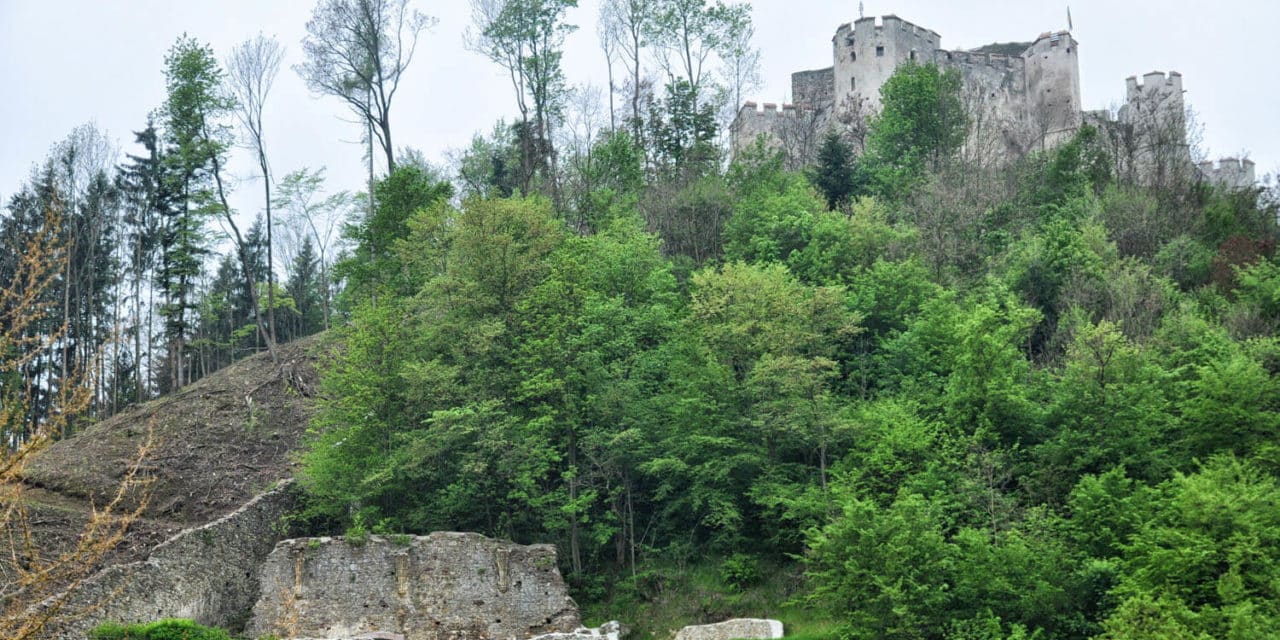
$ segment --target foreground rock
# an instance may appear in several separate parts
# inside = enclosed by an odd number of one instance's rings
[[[756,640],[769,640],[783,637],[783,626],[780,621],[769,619],[744,619],[733,619],[714,624],[686,626],[677,633],[675,640],[733,640],[737,639]]]
[[[558,571],[554,546],[546,545],[524,546],[475,534],[438,532],[427,536],[373,537],[359,545],[332,538],[282,540],[269,556],[261,572],[262,595],[253,612],[246,634],[252,637],[271,634],[284,638],[348,639],[372,633],[399,634],[410,640],[477,640],[522,639],[543,634],[571,632],[580,626],[578,611]]]
[[[624,632],[622,625],[616,621],[611,621],[597,628],[589,628],[581,627],[569,633],[556,632],[540,635],[528,640],[620,640]]]

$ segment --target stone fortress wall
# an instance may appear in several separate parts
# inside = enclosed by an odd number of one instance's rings
[[[932,62],[945,69],[956,69],[962,78],[964,102],[974,124],[968,145],[979,157],[1013,158],[1032,150],[1051,147],[1070,138],[1086,119],[1098,123],[1116,122],[1130,129],[1150,147],[1184,147],[1185,166],[1192,167],[1186,144],[1182,76],[1176,72],[1153,72],[1126,80],[1126,101],[1115,120],[1082,110],[1078,45],[1069,31],[1044,32],[1032,42],[983,47],[968,51],[942,49],[940,33],[889,14],[880,18],[868,17],[838,26],[832,41],[833,66],[823,69],[797,72],[792,75],[793,104],[743,103],[730,129],[734,151],[748,147],[762,134],[774,145],[784,146],[797,127],[816,126],[826,131],[843,116],[863,117],[880,109],[880,89],[901,64]],[[1252,186],[1249,170],[1229,166],[1227,171],[1216,167],[1211,175],[1203,163],[1197,166],[1208,180],[1231,186]],[[1135,164],[1152,163],[1151,159],[1138,158]],[[1182,137],[1173,141],[1167,139],[1172,133]],[[811,144],[803,152],[813,153]]]
[[[105,621],[132,623],[167,618],[189,618],[203,624],[224,625],[243,620],[259,597],[259,578],[261,566],[284,533],[283,519],[296,505],[296,494],[290,482],[285,482],[249,502],[236,511],[205,525],[184,530],[153,549],[145,561],[109,566],[86,580],[72,592],[62,606],[64,611],[90,612],[83,616],[64,618],[46,630],[46,637],[71,640],[86,638],[90,629]]]
[[[59,619],[39,637],[60,640],[80,640],[101,622],[135,623],[167,618],[190,618],[202,624],[246,629],[247,638],[270,634],[283,638],[397,637],[412,640],[521,640],[545,634],[573,634],[580,631],[579,611],[558,571],[554,545],[521,545],[472,533],[437,532],[426,536],[372,536],[359,543],[336,538],[284,539],[284,519],[296,506],[296,492],[287,481],[212,523],[182,531],[155,548],[144,561],[106,567],[69,593],[62,610],[86,613]],[[600,633],[587,633],[589,640],[610,640]]]
[[[312,538],[281,541],[267,559],[262,568],[262,596],[254,608],[247,632],[252,637],[269,634],[284,638],[344,638],[376,632],[396,634],[412,640],[491,640],[522,639],[549,633],[571,633],[580,626],[578,610],[558,570],[554,545],[520,545],[471,533],[436,532],[427,536],[373,537],[359,544],[336,538]]]
[[[1256,183],[1255,163],[1250,159],[1224,158],[1216,162],[1212,161],[1204,161],[1197,164],[1198,168],[1210,183],[1227,186],[1250,185]]]

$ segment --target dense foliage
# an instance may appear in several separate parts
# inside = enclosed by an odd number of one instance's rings
[[[216,628],[203,626],[186,619],[164,619],[148,623],[123,625],[115,623],[105,623],[93,629],[90,633],[91,640],[229,640],[230,636],[226,631]]]
[[[302,475],[307,494],[303,522],[319,533],[478,531],[526,542],[554,542],[581,603],[648,604],[673,588],[665,569],[713,574],[735,593],[775,580],[775,593],[850,638],[1265,638],[1280,627],[1280,279],[1276,188],[1219,189],[1163,163],[1156,181],[1088,125],[1063,144],[1002,163],[965,157],[973,129],[956,72],[909,62],[883,85],[880,113],[803,140],[761,141],[726,164],[717,143],[754,70],[749,5],[698,0],[609,0],[601,5],[610,74],[608,127],[586,88],[570,89],[560,67],[572,0],[473,0],[473,47],[510,72],[519,116],[455,155],[450,181],[412,150],[392,147],[389,99],[428,20],[401,0],[323,0],[309,24],[303,73],[312,87],[344,100],[380,147],[388,172],[362,195],[323,195],[323,170],[298,169],[263,190],[282,218],[238,229],[222,172],[233,147],[225,119],[236,107],[211,48],[184,34],[165,58],[167,101],[136,135],[139,152],[117,167],[111,143],[92,126],[73,131],[7,202],[0,223],[0,282],[23,279],[19,248],[50,232],[69,241],[41,295],[21,301],[30,317],[9,335],[0,396],[29,399],[0,413],[0,436],[17,448],[52,423],[65,428],[183,386],[259,347],[335,326]],[[103,625],[95,638],[225,638],[184,620],[137,626]],[[83,414],[52,421],[64,396],[86,377],[99,383]],[[738,613],[728,596],[695,614]],[[216,215],[231,229],[220,248],[211,232]],[[384,60],[375,78],[348,65]],[[642,68],[652,59],[662,68],[657,82]],[[614,86],[614,61],[631,76]],[[334,230],[359,205],[340,240]]]
[[[647,563],[720,555],[728,584],[757,581],[758,562],[800,560],[807,576],[799,601],[837,620],[848,638],[1264,637],[1280,623],[1280,510],[1276,510],[1280,351],[1277,323],[1274,204],[1266,198],[1191,185],[1177,198],[1113,180],[1090,129],[1068,143],[996,174],[954,170],[954,141],[944,130],[915,141],[890,117],[900,97],[886,92],[886,115],[872,123],[870,165],[897,153],[891,180],[823,181],[821,171],[859,171],[856,159],[830,158],[816,171],[825,196],[763,148],[698,181],[728,207],[716,255],[693,262],[646,231],[645,200],[670,189],[657,182],[609,186],[610,209],[586,217],[556,210],[546,198],[468,198],[456,206],[426,174],[400,169],[383,182],[373,219],[405,221],[377,242],[379,294],[349,288],[350,319],[325,380],[324,404],[305,463],[311,518],[317,528],[396,531],[463,529],[561,545],[563,564],[585,598],[644,597]],[[1167,209],[1195,224],[1142,230],[1153,241],[1132,244],[1133,212]],[[922,85],[889,83],[900,93],[948,91],[936,70]],[[944,196],[957,215],[928,217]],[[358,252],[374,250],[373,236],[358,230]]]

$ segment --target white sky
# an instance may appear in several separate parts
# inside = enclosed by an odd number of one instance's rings
[[[164,54],[183,31],[212,45],[222,58],[237,43],[260,32],[276,36],[287,46],[286,65],[297,64],[313,0],[0,0],[0,203],[5,202],[49,148],[78,125],[92,120],[133,153],[132,134],[164,99],[162,67]],[[1280,3],[1273,0],[1143,0],[1076,0],[1070,4],[1080,56],[1084,108],[1116,106],[1123,98],[1125,77],[1155,70],[1182,72],[1187,102],[1197,111],[1204,130],[1203,144],[1209,158],[1246,153],[1258,163],[1258,175],[1280,171],[1280,91],[1274,66],[1280,59]],[[496,120],[515,112],[508,80],[501,69],[462,46],[470,14],[465,0],[414,0],[419,8],[440,21],[424,38],[391,110],[395,143],[422,149],[432,162],[442,163],[446,149],[465,146],[476,131],[489,131]],[[364,172],[358,130],[336,99],[311,96],[291,68],[282,70],[267,105],[265,129],[270,160],[277,176],[304,166],[327,166],[332,189],[360,189]],[[790,72],[831,65],[831,38],[837,25],[857,18],[859,3],[847,0],[756,0],[753,5],[765,85],[749,95],[756,100],[781,102],[788,98]],[[941,33],[944,49],[965,49],[996,41],[1028,41],[1044,31],[1066,28],[1067,3],[1024,0],[864,0],[866,15],[893,14]],[[604,60],[594,33],[599,0],[583,0],[569,20],[581,27],[566,44],[566,73],[571,83],[606,84]],[[260,185],[244,181],[233,204],[250,215],[260,206]],[[254,170],[247,153],[239,151],[231,170],[250,179]]]

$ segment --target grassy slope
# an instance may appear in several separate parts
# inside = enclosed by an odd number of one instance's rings
[[[836,624],[825,613],[813,610],[796,601],[802,593],[802,577],[796,565],[760,565],[759,578],[740,588],[732,586],[721,576],[721,559],[706,559],[698,562],[683,564],[659,564],[641,573],[633,583],[630,575],[618,576],[609,596],[594,600],[581,597],[583,620],[593,626],[615,618],[630,627],[632,640],[664,639],[673,637],[685,625],[712,623],[735,617],[773,618],[783,621],[785,637],[812,640],[835,638]]]

